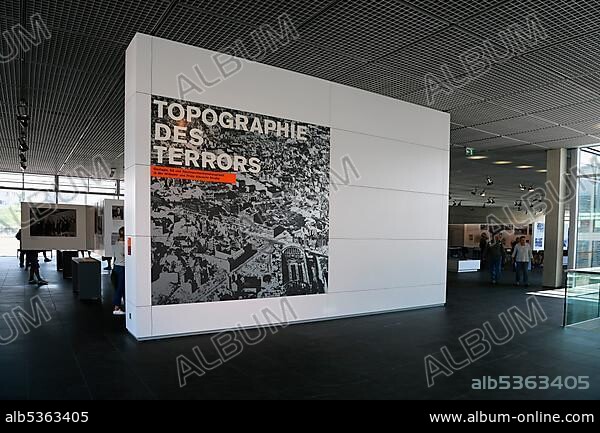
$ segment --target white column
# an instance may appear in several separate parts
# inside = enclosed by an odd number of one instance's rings
[[[563,270],[563,256],[564,224],[566,197],[567,149],[554,149],[547,152],[547,171],[546,194],[548,206],[545,223],[544,260],[543,287],[557,288],[562,287],[564,283]]]
[[[140,339],[151,337],[152,333],[151,284],[151,273],[150,202],[150,163],[151,87],[151,59],[152,37],[137,34],[126,51],[125,142],[125,221],[126,243],[126,325],[128,330],[135,338]]]

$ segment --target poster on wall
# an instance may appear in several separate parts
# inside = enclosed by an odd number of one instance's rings
[[[538,222],[534,223],[534,245],[533,249],[536,250],[543,250],[544,248],[544,241],[545,223],[543,222]]]
[[[56,209],[51,212],[44,212],[32,207],[30,210],[30,221],[33,221],[30,227],[30,236],[35,237],[77,237],[77,213],[75,209]]]
[[[322,294],[328,291],[330,128],[226,108],[192,103],[155,96],[152,100],[151,143],[151,215],[152,305],[165,305]]]
[[[545,222],[538,222],[540,221],[534,223],[534,245],[533,250],[544,250],[545,246]],[[569,240],[569,227],[570,225],[568,219],[564,222],[563,245],[563,250],[566,251],[568,250]]]
[[[106,199],[98,207],[98,213],[101,217],[103,228],[101,235],[102,241],[100,254],[105,257],[113,257],[114,255],[113,247],[118,239],[118,232],[124,225],[125,214],[124,213],[124,200]]]
[[[112,207],[112,219],[115,221],[124,221],[124,206],[114,205]]]

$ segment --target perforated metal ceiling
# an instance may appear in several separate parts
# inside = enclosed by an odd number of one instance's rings
[[[517,171],[511,166],[493,166],[490,161],[504,159],[545,168],[545,149],[600,142],[600,19],[600,2],[593,0],[564,1],[560,0],[393,0],[263,1],[225,2],[218,0],[61,0],[26,0],[28,16],[39,12],[53,36],[26,54],[29,76],[27,88],[32,117],[30,134],[29,173],[70,174],[81,165],[93,172],[93,157],[100,155],[116,168],[122,166],[123,138],[124,52],[136,31],[220,51],[238,39],[248,38],[262,23],[278,28],[278,16],[287,12],[301,38],[261,59],[265,63],[349,85],[429,107],[424,75],[431,73],[443,78],[445,85],[462,83],[449,94],[439,93],[431,107],[452,113],[453,166],[451,180],[454,197],[467,193],[488,174],[497,178],[496,184],[515,181],[515,174],[529,177],[523,182],[543,184],[543,173]],[[15,171],[18,166],[16,108],[18,97],[19,61],[0,63],[0,170]],[[486,74],[470,78],[460,58],[463,53],[483,47],[500,54],[512,44],[516,56],[494,63]],[[10,29],[20,21],[20,0],[3,0],[0,4],[0,33]],[[490,158],[477,163],[464,160],[464,147],[472,147]],[[528,17],[541,26],[543,33],[533,34]],[[10,51],[5,38],[0,40],[0,54]],[[525,39],[515,39],[514,29],[519,27]],[[444,64],[452,77],[443,77]]]

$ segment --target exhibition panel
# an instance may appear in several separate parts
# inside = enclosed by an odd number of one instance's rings
[[[113,246],[118,240],[118,232],[120,228],[124,226],[124,200],[104,200],[102,207],[102,212],[98,216],[102,223],[100,233],[102,237],[103,245],[103,257],[114,257]]]
[[[87,225],[87,211],[88,207],[76,205],[60,205],[22,202],[21,207],[22,249],[43,251],[56,250],[86,250],[88,242]]]
[[[445,304],[449,143],[449,118],[447,114],[280,69],[149,36],[138,34],[128,48],[126,64],[126,132],[125,157],[127,264],[127,328],[138,340],[279,323],[310,321]],[[267,308],[273,315],[259,325],[254,318]],[[423,153],[436,171],[420,170]]]

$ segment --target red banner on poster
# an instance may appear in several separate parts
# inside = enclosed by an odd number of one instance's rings
[[[151,176],[157,178],[181,179],[186,180],[213,183],[219,183],[236,184],[236,174],[234,173],[198,170],[161,166],[151,166]]]

